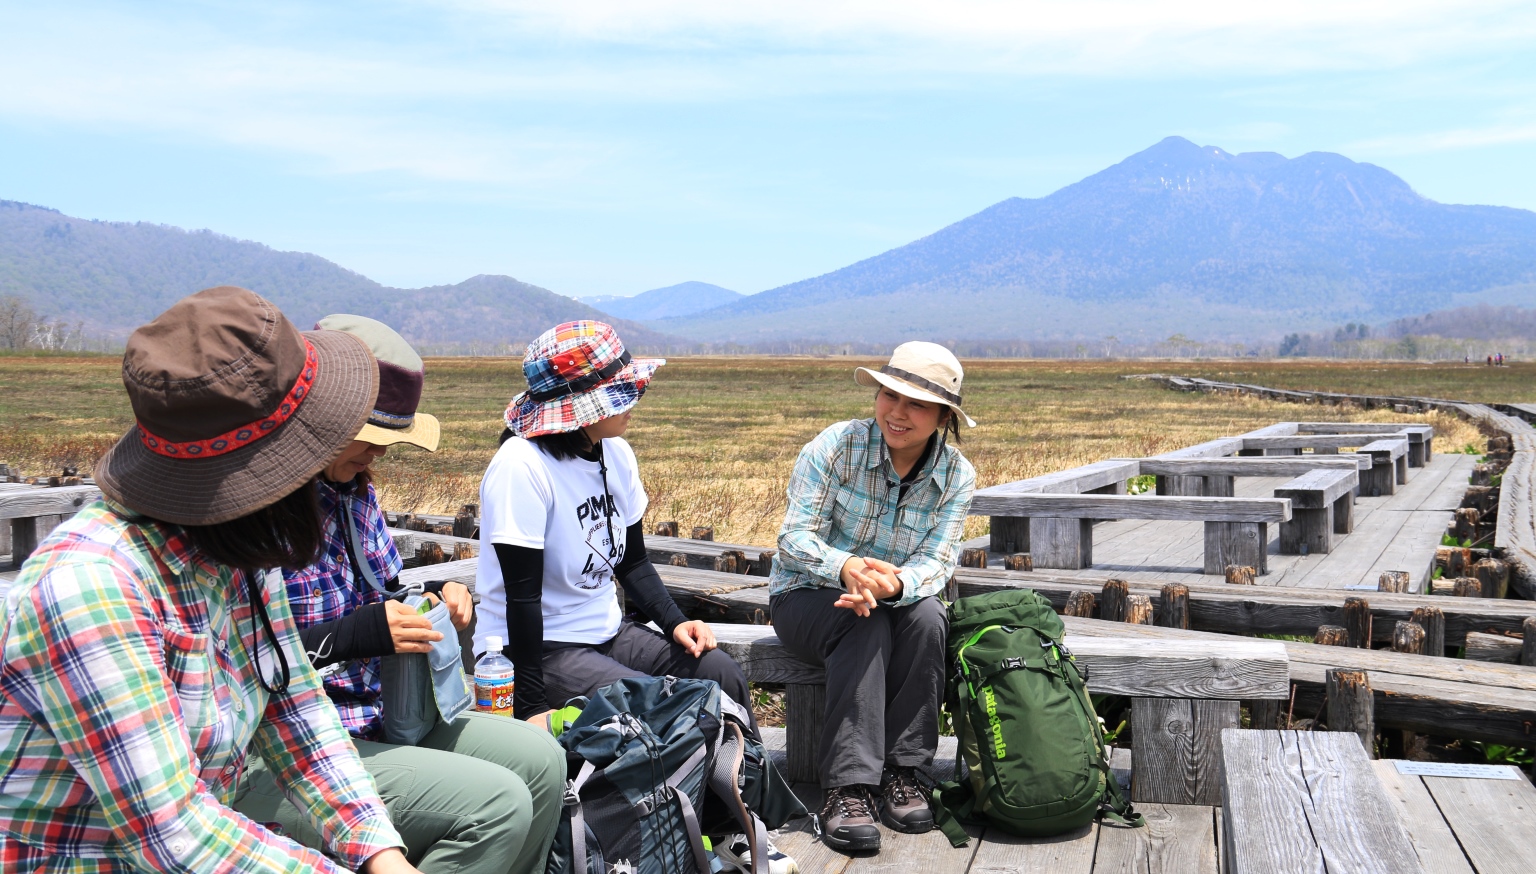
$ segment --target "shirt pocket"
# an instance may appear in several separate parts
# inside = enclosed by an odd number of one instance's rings
[[[215,687],[214,664],[209,652],[210,636],[204,633],[190,633],[167,628],[162,630],[166,675],[175,689],[181,706],[183,721],[190,730],[205,726],[217,718],[217,705],[214,697]]]
[[[841,539],[842,543],[832,542],[832,546],[849,551],[856,551],[873,543],[876,526],[879,520],[879,510],[869,499],[856,495],[845,489],[835,493],[831,522],[833,541]]]

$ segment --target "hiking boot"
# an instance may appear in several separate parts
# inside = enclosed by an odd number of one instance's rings
[[[723,837],[715,849],[717,857],[743,874],[750,874],[752,867],[752,853],[751,842],[747,835],[739,833]],[[767,850],[766,854],[768,874],[798,874],[799,868],[794,859],[778,850],[770,833],[766,836]]]
[[[878,850],[881,843],[880,831],[875,821],[874,805],[869,792],[864,786],[853,785],[833,788],[828,791],[820,816],[823,842],[831,848],[839,850]]]
[[[881,820],[887,827],[900,832],[918,834],[927,832],[934,827],[934,817],[930,803],[930,792],[926,785],[918,776],[915,768],[892,768],[882,788]]]

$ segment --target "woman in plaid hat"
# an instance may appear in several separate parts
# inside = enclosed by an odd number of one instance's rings
[[[372,486],[370,466],[393,446],[408,445],[436,452],[441,434],[437,418],[418,410],[424,383],[424,361],[397,332],[375,319],[345,314],[322,318],[316,328],[347,333],[362,340],[374,354],[379,372],[379,396],[353,441],[315,477],[323,528],[319,559],[306,567],[282,572],[309,663],[322,671],[326,690],[410,851],[410,859],[427,872],[451,871],[463,874],[542,874],[559,819],[565,776],[565,753],[549,734],[530,725],[487,714],[466,712],[449,723],[441,722],[413,747],[382,742],[384,711],[380,657],[395,653],[426,653],[444,636],[424,617],[393,596],[403,565]],[[271,771],[254,762],[235,802],[236,809],[259,821],[275,821],[302,843],[315,846],[320,840],[302,812],[279,790]],[[455,628],[467,628],[473,615],[472,597],[463,583],[437,581],[426,585],[426,596],[446,602]]]
[[[513,398],[505,413],[506,431],[481,483],[481,543],[477,579],[481,599],[475,650],[484,653],[489,637],[500,637],[515,668],[515,716],[541,723],[552,708],[624,678],[666,675],[713,680],[750,715],[749,686],[739,666],[717,646],[706,622],[687,619],[666,590],[647,556],[642,526],[647,500],[633,451],[623,437],[634,408],[663,359],[633,359],[610,326],[593,320],[556,325],[529,345],[522,365],[529,388]],[[663,630],[659,633],[621,617],[614,585]],[[749,851],[744,835],[717,844],[716,854],[734,864],[750,864]],[[793,861],[770,846],[770,871],[779,874],[796,871]]]

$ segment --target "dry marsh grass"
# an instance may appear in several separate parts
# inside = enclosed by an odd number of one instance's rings
[[[1308,362],[976,360],[967,362],[966,407],[980,426],[964,433],[961,448],[976,466],[981,485],[1005,482],[1107,458],[1149,455],[1288,419],[1421,420],[1436,425],[1440,448],[1455,449],[1480,441],[1475,429],[1450,416],[1413,416],[1174,392],[1122,375],[1158,371],[1292,388],[1365,393],[1399,393],[1491,401],[1536,401],[1536,365],[1499,368],[1367,362]],[[789,471],[800,447],[829,423],[871,414],[873,392],[852,384],[852,367],[876,362],[847,358],[684,357],[664,366],[634,416],[630,435],[652,503],[647,522],[676,519],[685,525],[714,525],[718,540],[772,545],[781,519]],[[67,464],[89,465],[132,423],[115,358],[0,358],[0,460],[37,474]],[[447,514],[477,499],[480,474],[496,447],[502,409],[522,380],[519,361],[499,358],[430,358],[424,409],[442,419],[442,449],[434,455],[404,447],[376,464],[382,499],[389,510]],[[967,527],[971,536],[984,532],[986,519],[976,518]]]

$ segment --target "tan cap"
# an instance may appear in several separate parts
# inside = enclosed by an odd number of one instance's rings
[[[963,369],[957,358],[946,347],[926,341],[911,341],[900,345],[895,349],[889,362],[878,370],[862,367],[856,368],[856,383],[870,387],[883,386],[913,399],[949,406],[971,428],[977,424],[961,409],[961,393],[963,378]]]

